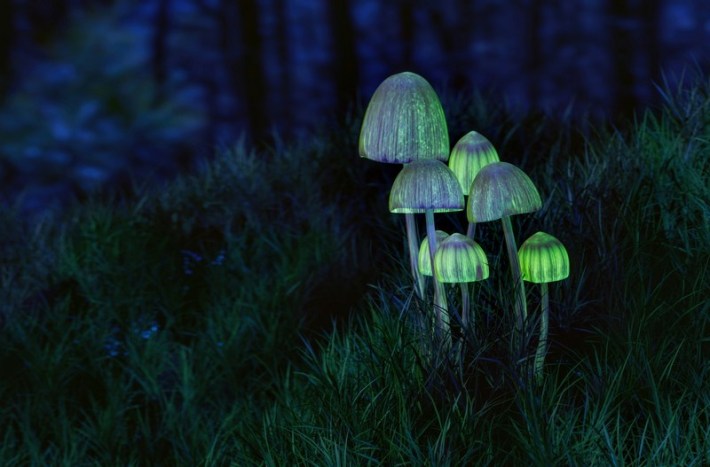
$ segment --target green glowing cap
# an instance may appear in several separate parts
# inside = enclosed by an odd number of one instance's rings
[[[487,279],[489,275],[489,269],[486,254],[478,244],[468,237],[459,233],[454,233],[443,240],[438,246],[434,258],[437,281],[444,283],[452,283],[473,282]]]
[[[394,180],[389,199],[389,210],[393,213],[423,213],[429,210],[436,212],[444,212],[459,211],[464,208],[464,197],[459,184],[454,174],[443,162],[433,159],[422,159],[406,164]]]
[[[432,276],[431,261],[429,247],[428,242],[428,238],[429,237],[425,236],[421,243],[418,255],[418,266],[419,272],[423,275],[428,276]],[[448,234],[445,232],[440,230],[436,230],[436,244],[440,245],[442,241],[448,237]]]
[[[540,196],[533,182],[522,170],[511,164],[504,162],[493,162],[483,167],[476,176],[471,184],[467,208],[467,217],[470,222],[485,222],[501,219],[507,216],[532,212],[541,208],[542,204]]]
[[[449,166],[456,175],[462,187],[464,194],[468,195],[471,183],[482,167],[491,163],[500,161],[496,150],[490,141],[481,134],[474,131],[470,131],[457,142],[452,150],[448,163]]]
[[[521,270],[522,278],[527,281],[535,283],[545,283],[563,280],[569,276],[569,259],[568,254],[564,246],[558,239],[553,236],[543,232],[537,232],[526,240],[521,246],[518,252]]]
[[[421,159],[435,159],[446,161],[449,155],[449,142],[447,126],[443,109],[434,89],[423,77],[411,72],[403,72],[391,76],[384,80],[375,91],[366,109],[359,140],[359,153],[361,157],[381,162],[402,164]]]

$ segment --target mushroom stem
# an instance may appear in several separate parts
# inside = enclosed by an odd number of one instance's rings
[[[434,211],[428,208],[425,212],[427,235],[429,245],[430,257],[432,272],[432,277],[434,285],[434,305],[437,329],[437,333],[448,327],[447,303],[445,293],[443,286],[436,278],[434,257],[436,250],[436,238],[434,218]]]
[[[467,326],[469,313],[471,312],[470,307],[470,300],[469,296],[468,283],[464,282],[460,283],[461,293],[461,317],[462,327],[465,329]],[[474,318],[471,314],[471,324],[474,325]]]
[[[473,240],[474,238],[476,227],[476,223],[474,222],[469,222],[468,225],[467,230],[467,234],[466,234],[469,238]]]
[[[416,226],[414,215],[413,213],[406,213],[405,215],[407,236],[408,240],[408,245],[410,257],[410,265],[415,285],[415,290],[419,298],[423,300],[425,287],[424,276],[419,272],[418,265],[418,260],[417,256],[419,248],[419,243]]]
[[[524,323],[527,318],[526,296],[524,283],[522,277],[519,260],[517,252],[517,247],[514,236],[510,216],[505,216],[501,218],[511,269],[515,290],[515,315],[516,320],[514,340],[517,341],[522,335]],[[520,350],[522,350],[522,341],[516,343],[520,346]]]
[[[549,303],[548,284],[543,282],[541,285],[541,309],[540,332],[538,344],[535,357],[535,376],[538,384],[542,383],[544,359],[547,351],[547,341],[549,321]]]

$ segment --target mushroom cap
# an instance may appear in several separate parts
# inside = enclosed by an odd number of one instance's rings
[[[489,275],[488,261],[485,252],[478,244],[468,237],[459,233],[454,233],[443,240],[438,246],[434,257],[436,278],[441,283],[452,283],[473,282],[487,279]]]
[[[458,140],[453,148],[448,162],[448,166],[455,174],[461,185],[465,195],[468,195],[472,181],[483,166],[499,161],[499,157],[495,148],[487,138],[475,131],[471,131]]]
[[[537,283],[547,283],[562,280],[569,276],[569,259],[568,254],[564,246],[558,239],[551,235],[544,232],[537,232],[524,242],[519,249],[518,254],[521,270],[522,278],[528,282]]]
[[[415,160],[428,159],[448,160],[450,147],[447,126],[444,111],[436,93],[429,83],[421,76],[411,72],[402,72],[389,77],[380,84],[371,98],[365,113],[359,139],[359,155],[372,160],[388,163],[408,163]]]
[[[467,207],[467,217],[470,222],[484,222],[497,220],[507,216],[533,212],[540,209],[542,205],[541,198],[532,180],[520,168],[505,162],[493,162],[483,167],[478,173],[471,184]]]
[[[463,193],[454,174],[443,162],[433,159],[422,159],[406,164],[394,180],[389,199],[389,210],[393,213],[421,213],[431,210],[435,212],[443,212],[460,211],[465,207]]]
[[[425,236],[421,243],[418,255],[418,269],[421,274],[427,276],[432,276],[431,261],[427,236]],[[437,247],[441,242],[449,236],[446,232],[439,230],[435,230],[436,243]]]

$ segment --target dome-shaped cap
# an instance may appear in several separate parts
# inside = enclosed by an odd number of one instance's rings
[[[431,261],[427,235],[425,236],[421,243],[418,255],[418,269],[421,274],[427,276],[432,276]],[[435,232],[436,241],[436,245],[440,245],[442,241],[449,236],[446,232],[437,229]]]
[[[563,280],[569,276],[569,259],[568,254],[564,246],[557,238],[544,232],[537,232],[526,240],[519,249],[518,254],[521,270],[522,278],[527,281],[535,283],[545,283]]]
[[[451,283],[474,282],[489,278],[489,269],[486,254],[478,244],[468,237],[459,233],[454,233],[443,240],[438,246],[434,257],[436,278],[441,283]]]
[[[366,109],[359,140],[359,153],[361,157],[381,162],[402,164],[421,159],[435,159],[446,161],[449,155],[449,137],[444,112],[436,92],[423,77],[411,72],[403,72],[391,76],[384,80],[375,91]]]
[[[505,162],[494,162],[483,167],[476,176],[471,185],[467,207],[467,217],[470,222],[484,222],[496,220],[513,215],[533,212],[541,208],[542,204],[540,196],[531,179],[520,168]]]
[[[453,172],[442,162],[432,159],[423,159],[406,164],[394,180],[389,199],[389,210],[393,213],[422,213],[428,210],[436,212],[444,212],[459,211],[464,208],[464,199],[462,190]]]
[[[457,142],[452,150],[448,163],[449,168],[454,172],[461,185],[464,194],[468,195],[472,181],[481,169],[488,164],[499,161],[499,157],[495,148],[489,140],[479,133],[475,131],[470,131]]]

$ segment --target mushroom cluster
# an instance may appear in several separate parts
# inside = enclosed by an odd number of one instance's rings
[[[526,240],[518,251],[510,216],[536,212],[542,205],[541,198],[532,180],[519,168],[507,162],[501,162],[494,146],[486,137],[475,131],[467,132],[449,152],[449,138],[443,109],[433,87],[422,77],[409,71],[390,76],[381,83],[370,100],[364,118],[359,141],[359,155],[379,162],[403,164],[403,168],[394,180],[389,198],[390,212],[405,214],[410,264],[416,293],[423,300],[426,296],[426,276],[431,276],[434,286],[434,319],[437,336],[446,331],[445,338],[449,343],[451,318],[444,283],[459,283],[461,291],[460,323],[463,329],[472,331],[475,320],[470,303],[469,284],[489,278],[489,265],[485,252],[474,240],[476,223],[500,220],[510,266],[515,298],[514,304],[513,357],[520,357],[525,348],[524,332],[528,319],[524,281],[540,283],[542,288],[541,330],[535,357],[535,374],[540,381],[547,342],[549,303],[546,283],[564,279],[569,273],[569,261],[563,245],[551,235],[539,232]],[[436,230],[434,214],[461,211],[465,209],[468,222],[466,235],[459,233],[448,234]],[[425,214],[426,236],[420,246],[414,214]]]

